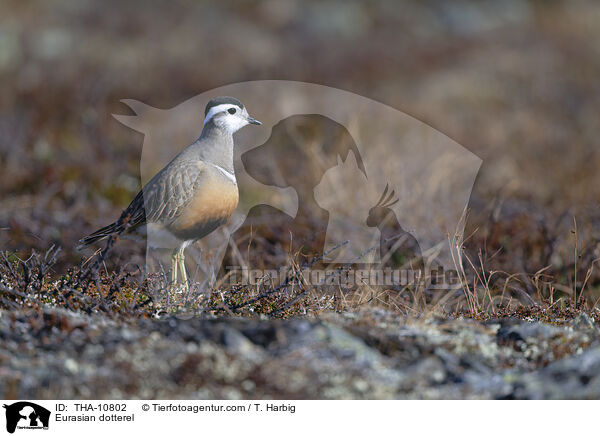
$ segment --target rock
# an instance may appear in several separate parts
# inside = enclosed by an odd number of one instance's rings
[[[71,397],[80,399],[103,398],[148,398],[165,397],[185,399],[257,398],[356,399],[426,398],[431,399],[472,398],[600,398],[600,347],[596,328],[591,318],[581,317],[565,327],[512,319],[481,323],[473,320],[444,318],[408,319],[394,312],[357,312],[351,317],[330,312],[319,319],[264,320],[244,318],[174,318],[132,321],[113,320],[101,315],[82,315],[65,311],[46,310],[39,315],[0,312],[0,336],[3,346],[0,356],[0,396],[39,398]]]
[[[361,339],[352,335],[342,328],[328,323],[327,326],[327,335],[326,339],[332,350],[342,358],[352,359],[358,362],[371,366],[380,365],[383,357],[377,350],[370,347]]]
[[[572,320],[571,324],[573,328],[583,330],[587,329],[592,330],[597,329],[596,325],[593,319],[587,313],[582,313]]]
[[[600,399],[600,346],[585,351],[578,355],[559,360],[538,371],[523,375],[514,382],[515,388],[514,398],[527,399]]]
[[[526,322],[520,322],[522,323],[506,326],[501,326],[496,335],[498,343],[501,345],[510,345],[508,344],[518,345],[529,340],[539,340],[550,339],[563,333],[563,329],[550,325],[539,322],[528,323]]]
[[[254,344],[245,336],[237,330],[233,328],[225,328],[223,334],[223,343],[227,349],[229,351],[237,355],[241,358],[246,359],[254,363],[258,364],[265,358],[265,354],[262,349]]]
[[[66,359],[64,365],[66,370],[73,374],[74,374],[78,371],[79,367],[78,363],[74,360],[70,358],[68,359]]]

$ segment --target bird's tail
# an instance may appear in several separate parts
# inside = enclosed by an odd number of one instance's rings
[[[79,245],[77,246],[77,250],[80,250],[94,243],[105,239],[112,235],[121,233],[124,229],[122,224],[118,221],[104,227],[85,237],[79,240]]]

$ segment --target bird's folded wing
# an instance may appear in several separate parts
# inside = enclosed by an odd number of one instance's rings
[[[200,161],[174,161],[150,180],[125,211],[124,215],[129,215],[130,225],[134,227],[149,222],[168,224],[174,220],[184,211],[186,207],[193,199],[202,181],[202,174],[205,170],[204,164]]]

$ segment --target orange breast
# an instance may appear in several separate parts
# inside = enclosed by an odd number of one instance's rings
[[[169,230],[178,237],[182,239],[199,239],[208,234],[227,221],[237,206],[239,198],[237,185],[226,178],[214,172],[207,172],[205,179],[197,189],[193,199],[177,219],[169,225]]]

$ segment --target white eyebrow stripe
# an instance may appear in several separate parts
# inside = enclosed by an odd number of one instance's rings
[[[242,109],[238,106],[234,104],[223,104],[212,107],[206,115],[204,121],[203,126],[213,118],[213,116],[219,113],[231,108],[235,108],[239,110],[241,110]]]
[[[215,164],[210,163],[210,165],[211,165],[221,172],[224,175],[235,184],[237,185],[237,181],[235,176],[236,175]]]

